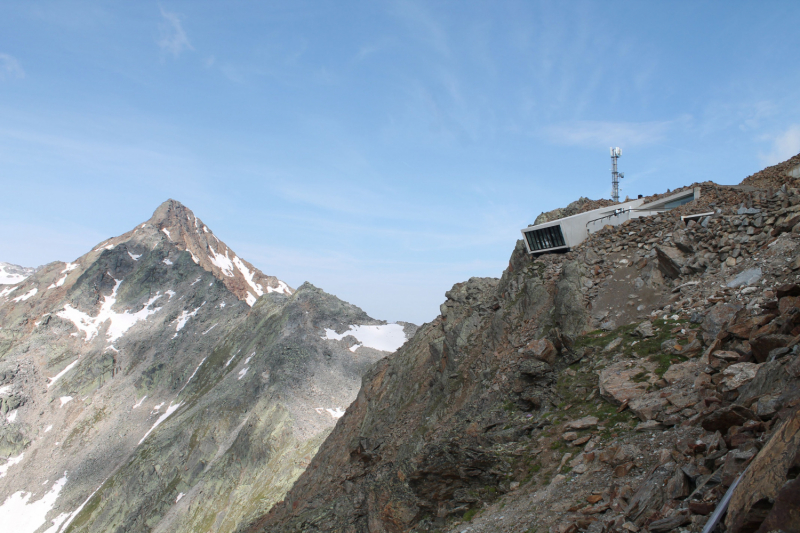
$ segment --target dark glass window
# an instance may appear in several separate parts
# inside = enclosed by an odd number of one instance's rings
[[[540,229],[536,229],[524,232],[531,251],[543,250],[565,246],[565,242],[563,236],[560,225],[556,225]]]

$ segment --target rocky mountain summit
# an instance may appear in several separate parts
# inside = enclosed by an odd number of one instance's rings
[[[241,532],[532,532],[575,533],[700,531],[707,525],[728,532],[800,531],[800,267],[800,190],[794,176],[800,156],[750,177],[739,187],[700,183],[701,198],[673,210],[600,230],[569,253],[529,256],[520,240],[501,279],[473,278],[450,289],[439,316],[392,356],[379,361],[370,369],[357,396],[285,498]]]
[[[363,375],[371,365],[399,347],[417,328],[410,324],[387,324],[307,283],[296,289],[263,273],[238,256],[186,207],[171,199],[158,208],[151,219],[126,234],[106,240],[72,263],[50,263],[18,283],[0,287],[0,529],[18,532],[150,532],[231,531],[267,512],[303,471],[335,423],[355,397]]]

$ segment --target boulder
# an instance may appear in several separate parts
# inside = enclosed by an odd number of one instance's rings
[[[587,416],[582,418],[572,421],[566,424],[565,429],[570,430],[579,430],[588,429],[596,426],[599,420],[596,416]]]
[[[642,422],[655,419],[669,404],[667,398],[662,398],[660,392],[652,392],[641,396],[630,401],[628,405],[629,409],[637,415]]]
[[[530,359],[521,361],[517,368],[523,374],[536,380],[541,379],[545,379],[554,378],[552,366],[542,361],[535,359]]]
[[[670,384],[693,384],[697,378],[704,370],[707,365],[703,364],[698,361],[687,361],[685,362],[671,365],[663,375],[663,379]]]
[[[800,467],[798,462],[800,449],[800,410],[796,409],[791,416],[777,429],[761,451],[752,462],[734,491],[731,498],[725,523],[728,533],[738,533],[742,531],[755,531],[762,521],[766,522],[762,507],[761,501],[773,501],[777,503],[777,499],[785,486],[790,469]],[[783,507],[783,502],[793,497],[790,490],[783,497],[782,504],[779,508],[778,515]],[[774,516],[773,521],[781,520],[781,516]],[[784,531],[796,531],[796,529],[785,529]],[[774,504],[771,510],[775,511]]]
[[[779,299],[787,296],[791,296],[795,297],[800,296],[800,285],[796,284],[786,284],[779,286],[776,290],[776,295]]]
[[[691,240],[687,236],[686,232],[683,230],[678,230],[673,233],[673,241],[676,247],[682,252],[689,254],[694,253],[694,246]]]
[[[606,353],[610,352],[614,350],[620,346],[623,342],[623,338],[621,337],[617,337],[617,338],[613,340],[604,347],[603,352]]]
[[[642,396],[646,393],[651,381],[657,378],[651,373],[655,368],[655,364],[649,361],[633,359],[626,359],[610,365],[599,373],[599,391],[603,397],[618,404],[631,401]]]
[[[726,350],[716,350],[709,355],[709,363],[712,367],[717,369],[722,368],[733,363],[735,363],[741,359],[741,355],[737,352]]]
[[[775,531],[782,531],[786,532],[795,531],[800,531],[800,478],[796,478],[788,482],[781,488],[776,497],[772,508],[759,529],[756,533],[765,533]]]
[[[726,285],[730,288],[734,288],[752,285],[759,281],[762,276],[762,271],[760,267],[745,270],[729,280]]]
[[[774,361],[758,365],[758,369],[755,377],[743,385],[739,390],[739,395],[737,399],[737,403],[746,405],[751,401],[755,399],[766,395],[784,392],[792,377],[787,373],[786,366],[780,361]]]
[[[643,526],[648,519],[659,511],[667,500],[666,489],[667,484],[674,474],[678,466],[673,462],[668,462],[653,469],[642,483],[637,491],[631,498],[625,512],[629,519],[639,527]]]
[[[734,391],[755,377],[758,370],[761,365],[752,363],[743,362],[730,365],[722,371],[724,377],[721,383],[721,392]]]
[[[614,444],[599,452],[598,460],[611,466],[614,467],[630,462],[634,461],[641,452],[638,448],[630,444]]]
[[[784,296],[779,299],[778,304],[778,310],[781,315],[788,315],[792,309],[794,309],[800,306],[800,298],[793,296]]]
[[[795,338],[790,335],[786,335],[777,333],[768,333],[770,334],[761,335],[750,340],[750,344],[753,356],[758,362],[763,362],[767,361],[770,352],[775,349],[787,346]]]
[[[676,249],[667,247],[655,246],[657,261],[658,259],[658,268],[667,278],[676,279],[680,277],[683,264],[681,257],[681,253]]]
[[[761,418],[766,420],[770,419],[782,408],[783,404],[780,397],[780,393],[775,393],[762,396],[758,399],[755,405],[755,413]]]
[[[555,363],[557,351],[554,345],[547,339],[543,339],[532,340],[526,347],[526,355],[530,355],[538,360],[546,363],[552,365]]]
[[[716,410],[705,416],[701,424],[704,430],[712,432],[719,431],[723,433],[733,426],[741,426],[748,420],[758,420],[758,418],[751,410],[739,405],[731,405]]]
[[[702,325],[704,339],[707,345],[712,343],[723,328],[732,322],[737,313],[742,307],[741,305],[721,302],[713,306],[706,313]]]
[[[639,337],[643,338],[647,338],[655,336],[654,328],[650,321],[646,321],[639,324],[634,330],[632,334]]]

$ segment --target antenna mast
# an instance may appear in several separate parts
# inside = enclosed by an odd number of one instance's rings
[[[621,157],[621,150],[618,146],[617,148],[610,148],[610,152],[612,161],[612,201],[619,203],[619,179],[624,178],[624,173],[618,172],[618,158]]]

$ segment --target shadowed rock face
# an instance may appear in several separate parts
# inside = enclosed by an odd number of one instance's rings
[[[421,327],[416,336],[392,357],[379,361],[364,378],[360,393],[286,498],[265,517],[253,523],[246,531],[405,531],[425,517],[442,517],[464,512],[479,488],[501,484],[512,470],[505,456],[491,450],[494,444],[515,441],[531,427],[506,427],[500,399],[515,390],[518,402],[529,405],[539,390],[544,399],[553,380],[551,365],[528,356],[523,347],[533,339],[556,330],[572,336],[584,329],[588,317],[580,301],[581,266],[576,262],[565,262],[550,276],[535,267],[519,242],[502,279],[474,278],[451,288],[436,320]],[[555,366],[565,364],[560,355]]]
[[[365,370],[388,353],[355,344],[353,338],[327,340],[325,330],[346,331],[349,325],[381,325],[361,310],[307,283],[295,290],[239,258],[184,206],[171,200],[161,205],[150,220],[122,236],[107,240],[73,263],[50,263],[16,286],[6,286],[0,300],[0,461],[0,509],[19,490],[34,503],[46,495],[55,502],[40,513],[41,530],[54,525],[57,531],[231,531],[267,511],[304,469],[340,414],[355,397]]]

